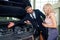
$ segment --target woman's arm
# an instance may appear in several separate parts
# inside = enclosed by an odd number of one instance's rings
[[[45,23],[42,23],[43,26],[50,28],[57,28],[57,25],[56,20],[54,15],[51,15],[50,17],[52,21],[52,25],[49,25]]]

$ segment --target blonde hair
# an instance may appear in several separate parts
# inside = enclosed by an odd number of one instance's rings
[[[53,6],[49,3],[45,4],[43,7],[43,11],[45,7],[49,7],[50,12],[51,12],[55,13],[54,12]]]

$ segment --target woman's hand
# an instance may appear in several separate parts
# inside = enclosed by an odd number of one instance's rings
[[[42,23],[42,24],[44,27],[48,27],[46,23]]]

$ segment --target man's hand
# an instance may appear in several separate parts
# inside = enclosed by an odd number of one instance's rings
[[[25,21],[24,22],[24,23],[28,24],[32,24],[31,23],[29,20],[27,20]]]
[[[11,22],[8,24],[8,28],[10,28],[14,26],[14,24],[15,23]]]

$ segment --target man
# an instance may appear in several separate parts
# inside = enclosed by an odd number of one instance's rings
[[[29,21],[30,21],[35,29],[39,32],[39,30],[41,35],[42,34],[43,35],[43,39],[40,39],[41,40],[47,40],[48,34],[48,29],[43,27],[42,25],[43,19],[44,21],[45,15],[43,13],[38,10],[33,10],[31,6],[30,8],[29,5],[26,9],[26,10],[28,14],[27,16]],[[42,37],[40,34],[40,37],[41,38]]]
[[[15,25],[26,24],[32,24],[35,30],[36,29],[38,31],[42,32],[42,33],[44,40],[47,40],[48,32],[47,33],[47,28],[46,28],[42,26],[43,18],[45,18],[45,15],[41,12],[38,10],[33,10],[32,7],[28,6],[26,9],[27,13],[26,17],[22,20],[16,23],[11,22],[8,26],[9,28]]]

